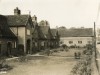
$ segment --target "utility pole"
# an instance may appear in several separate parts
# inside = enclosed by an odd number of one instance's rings
[[[17,51],[19,49],[18,46],[19,42],[18,35],[18,25],[17,28]]]
[[[94,21],[94,44],[95,56],[95,60],[97,58],[96,49],[96,26]]]

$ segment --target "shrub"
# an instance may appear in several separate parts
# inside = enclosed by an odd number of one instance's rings
[[[71,46],[69,47],[71,48],[75,48],[77,46],[73,45]]]
[[[92,44],[87,44],[86,46],[87,50],[92,50],[93,46]]]
[[[58,50],[53,50],[54,52],[58,52]]]
[[[64,49],[68,47],[66,44],[62,44],[62,46]]]

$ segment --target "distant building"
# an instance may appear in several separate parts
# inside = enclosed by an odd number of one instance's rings
[[[46,38],[43,33],[41,29],[38,25],[37,21],[37,17],[34,15],[32,18],[33,23],[34,27],[33,34],[32,32],[33,38],[32,37],[33,41],[32,39],[33,46],[32,50],[33,48],[33,52],[37,52],[42,50],[45,49],[44,44],[44,43],[46,40]]]
[[[32,20],[30,15],[21,15],[21,11],[17,8],[15,9],[14,10],[14,15],[7,15],[6,17],[8,21],[9,26],[12,31],[18,38],[18,44],[23,46],[24,52],[28,54],[29,53],[31,53],[32,49],[32,36],[33,38],[32,33],[34,28]]]
[[[7,55],[8,56],[13,54],[13,49],[16,48],[17,40],[17,38],[14,34],[10,29],[8,25],[8,24],[7,20],[5,16],[0,15],[0,55]]]
[[[58,28],[58,30],[60,37],[60,45],[65,44],[70,47],[73,46],[79,47],[83,47],[87,45],[88,44],[92,44],[93,42],[93,29],[91,28],[77,28],[67,29],[63,27],[62,28]]]
[[[51,36],[50,27],[48,26],[39,26],[39,28],[42,32],[44,36],[46,39],[47,40],[42,40],[41,44],[43,48],[44,46],[45,50],[46,48],[50,48],[50,44]]]
[[[59,46],[60,37],[57,29],[51,29],[51,31],[53,38],[50,40],[52,41],[51,46],[54,48],[60,47]]]
[[[45,49],[47,48],[51,48],[51,45],[52,41],[51,41],[53,37],[51,32],[50,27],[48,21],[41,20],[43,21],[39,22],[39,28],[42,32],[44,36],[46,39],[47,40],[43,40],[41,44]]]
[[[96,31],[96,40],[97,44],[100,44],[100,28],[97,28]]]

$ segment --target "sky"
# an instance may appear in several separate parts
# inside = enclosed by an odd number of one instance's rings
[[[78,28],[79,27],[93,27],[94,21],[95,21],[97,25],[100,25],[100,17],[99,19],[100,7],[99,8],[100,1],[98,0],[0,0],[0,14],[5,15],[10,15],[14,14],[13,11],[17,6],[21,11],[21,14],[29,14],[29,11],[31,11],[31,16],[32,16],[36,15],[37,17],[38,22],[40,22],[42,20],[47,20],[49,23],[51,28],[59,27],[61,26],[65,26],[67,28],[74,27]]]

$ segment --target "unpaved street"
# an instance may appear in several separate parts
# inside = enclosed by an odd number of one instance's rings
[[[4,75],[69,75],[70,73],[70,72],[76,63],[77,61],[78,60],[80,59],[73,59],[75,58],[71,56],[68,57],[64,56],[70,53],[70,52],[73,53],[73,51],[67,51],[69,52],[64,51],[62,52],[57,53],[57,56],[32,56],[28,57],[29,60],[25,62],[19,62],[14,60],[14,61],[7,62],[9,63],[9,64],[13,66],[13,69],[12,70],[7,72],[6,74],[1,74]],[[73,55],[72,53],[71,55]],[[59,55],[61,56],[58,56]]]

